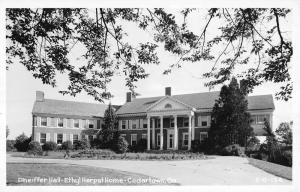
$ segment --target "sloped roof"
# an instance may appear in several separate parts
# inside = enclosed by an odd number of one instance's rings
[[[107,105],[103,104],[99,104],[80,102],[66,101],[62,100],[44,99],[44,101],[35,101],[32,112],[34,114],[39,113],[43,113],[59,115],[63,114],[64,115],[86,116],[90,116],[103,117],[105,111],[107,107]]]
[[[197,109],[212,109],[216,99],[218,99],[220,91],[216,91],[214,92],[207,92],[187,94],[175,95],[171,96],[178,100]],[[124,114],[141,113],[145,113],[147,108],[165,96],[158,96],[160,97],[138,98],[137,98],[130,102],[125,103],[117,112],[117,114]],[[271,94],[267,95],[249,96],[247,97],[248,101],[248,109],[251,110],[270,109],[274,109],[275,107],[274,106],[273,99]]]

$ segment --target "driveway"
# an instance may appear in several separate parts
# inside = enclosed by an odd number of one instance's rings
[[[149,161],[127,160],[79,160],[67,159],[69,160],[61,159],[46,159],[14,157],[7,155],[7,162],[32,163],[47,163],[70,164],[76,164],[80,165],[100,167],[125,171],[138,173],[162,179],[166,179],[169,181],[183,185],[257,185],[292,184],[291,181],[275,176],[264,171],[249,164],[247,158],[219,156],[211,156],[212,158],[204,160],[165,161]]]

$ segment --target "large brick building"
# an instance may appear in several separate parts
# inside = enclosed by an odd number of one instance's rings
[[[219,92],[209,92],[188,94],[176,95],[171,95],[171,87],[166,87],[164,96],[143,98],[133,98],[130,92],[126,94],[126,103],[120,107],[116,107],[116,112],[119,122],[119,129],[123,137],[132,145],[136,144],[142,138],[147,139],[147,149],[191,149],[191,140],[202,140],[208,137],[208,133],[210,126],[210,114],[216,99],[219,97]],[[32,114],[33,114],[33,138],[41,143],[48,141],[53,141],[59,143],[68,140],[72,142],[84,138],[90,140],[94,138],[96,133],[102,128],[104,112],[107,106],[103,104],[95,104],[45,99],[43,92],[38,91]],[[264,135],[263,125],[264,119],[268,119],[272,127],[272,122],[274,107],[272,95],[260,95],[256,96],[248,96],[248,109],[252,119],[252,126],[256,135]]]

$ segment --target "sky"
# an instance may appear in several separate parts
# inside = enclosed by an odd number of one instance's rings
[[[35,93],[37,90],[45,92],[45,98],[65,100],[97,103],[92,97],[82,93],[74,97],[66,95],[64,96],[57,92],[66,87],[68,83],[65,75],[57,75],[58,86],[54,88],[48,85],[43,85],[41,81],[32,77],[31,73],[27,71],[25,67],[20,64],[16,61],[9,69],[6,73],[6,100],[7,124],[10,131],[9,139],[13,139],[23,132],[29,136],[31,135],[32,123],[32,115],[31,113],[35,99]],[[161,64],[157,65],[149,65],[144,68],[150,73],[149,77],[138,82],[136,92],[142,95],[138,97],[143,97],[160,96],[164,95],[165,87],[172,87],[172,94],[181,94],[201,92],[205,92],[210,90],[203,85],[207,80],[199,77],[210,69],[211,65],[203,62],[191,63],[184,63],[183,67],[179,69],[175,69],[171,74],[167,75],[162,74],[167,67],[177,61],[178,57],[168,54],[160,46],[159,51],[159,56]],[[273,116],[273,129],[278,127],[279,123],[293,120],[292,117],[293,106],[291,100],[287,102],[275,99],[275,94],[279,89],[279,85],[271,83],[267,83],[255,88],[251,95],[272,94],[274,99],[275,109]],[[130,91],[125,85],[124,75],[114,76],[109,88],[114,96],[111,100],[112,104],[121,105],[125,103],[126,92]],[[151,35],[147,32],[142,33],[136,30],[134,26],[127,24],[128,34],[128,41],[135,43],[151,39]],[[85,62],[78,55],[84,49],[79,46],[73,49],[70,58],[72,64],[76,65]],[[194,29],[200,31],[201,27],[193,23]],[[216,86],[212,91],[219,91],[221,86]]]

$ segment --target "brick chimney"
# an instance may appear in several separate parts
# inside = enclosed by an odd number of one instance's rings
[[[126,95],[126,102],[131,102],[132,100],[132,93],[131,92],[127,92]]]
[[[44,100],[44,92],[42,91],[36,91],[36,101],[38,101],[43,102]]]
[[[166,95],[171,96],[171,87],[166,87],[165,90],[165,96],[168,96]]]

